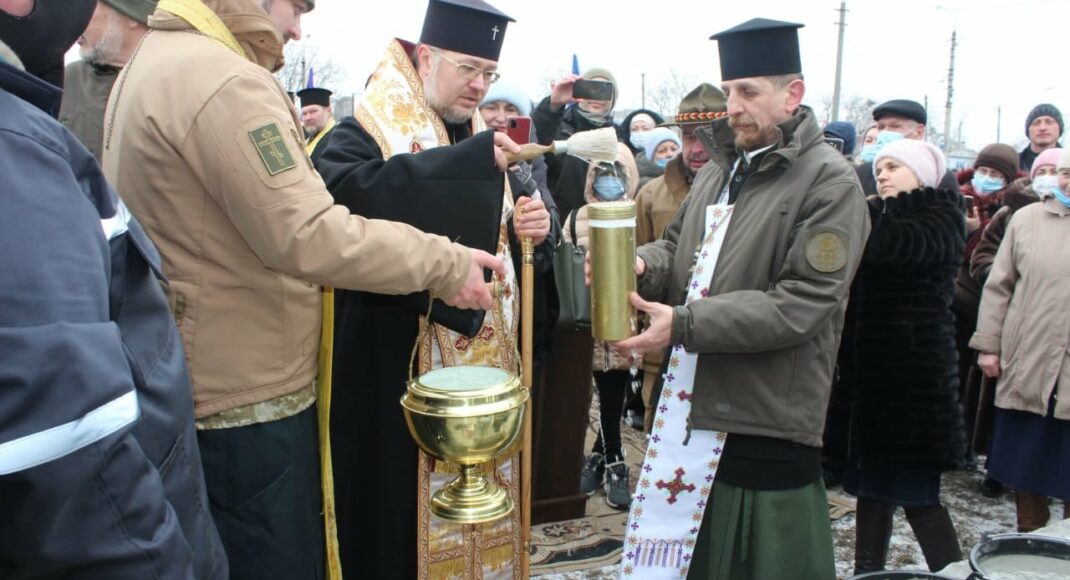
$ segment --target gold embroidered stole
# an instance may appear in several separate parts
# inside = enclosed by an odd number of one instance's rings
[[[430,496],[458,473],[456,467],[438,462],[421,451],[419,455],[418,480],[418,578],[454,578],[477,579],[489,575],[519,578],[521,549],[519,507],[509,516],[488,524],[472,525],[450,524],[429,515]],[[428,106],[420,78],[403,43],[395,38],[390,44],[356,108],[354,116],[376,142],[386,159],[395,154],[418,153],[427,149],[451,145],[445,124]],[[491,366],[519,373],[519,361],[516,348],[519,308],[517,279],[510,253],[506,226],[513,209],[512,195],[506,178],[503,193],[503,208],[497,256],[503,259],[507,272],[505,276],[495,275],[500,291],[477,336],[471,339],[434,323],[419,336],[419,373],[435,368],[463,365]],[[493,465],[481,466],[485,474],[507,490],[519,506],[519,452],[515,449]],[[481,116],[475,114],[472,123],[472,134],[486,129]]]

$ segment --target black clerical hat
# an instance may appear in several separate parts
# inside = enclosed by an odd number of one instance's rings
[[[711,40],[717,40],[719,44],[719,55],[722,81],[744,78],[782,75],[802,72],[797,30],[802,24],[793,23],[757,18],[711,36]]]
[[[307,88],[295,93],[301,99],[301,108],[312,105],[317,105],[330,108],[331,104],[330,98],[333,93],[329,90],[322,88]]]
[[[507,24],[516,21],[482,0],[430,0],[426,12],[420,42],[439,48],[498,62]]]

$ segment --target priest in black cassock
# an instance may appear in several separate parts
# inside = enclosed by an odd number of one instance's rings
[[[419,323],[429,307],[429,295],[390,296],[339,290],[336,295],[332,390],[329,415],[330,449],[342,570],[370,578],[436,577],[444,574],[468,577],[518,567],[520,559],[519,511],[488,526],[459,526],[429,516],[428,497],[453,476],[417,449],[406,427],[399,402],[409,378],[435,368],[464,365],[494,366],[518,374],[519,287],[512,257],[520,252],[517,235],[531,235],[539,252],[553,251],[547,239],[551,221],[543,201],[511,195],[505,153],[519,149],[505,134],[486,129],[477,110],[490,84],[498,79],[497,64],[507,24],[513,20],[481,0],[430,0],[419,44],[393,39],[351,117],[338,124],[317,166],[335,200],[361,216],[401,221],[498,255],[506,264],[507,274],[491,281],[496,289],[495,305],[490,311],[469,313],[452,309],[435,299],[427,330]],[[519,463],[514,455],[496,464],[498,482],[518,499]],[[409,358],[419,340],[415,361]]]
[[[326,147],[328,143],[328,136],[336,126],[331,101],[332,91],[319,87],[308,87],[297,92],[296,96],[300,99],[300,115],[302,126],[306,136],[306,152],[310,157],[314,165],[318,167],[318,161]]]

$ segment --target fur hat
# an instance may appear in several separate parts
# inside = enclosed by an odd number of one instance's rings
[[[911,169],[921,182],[921,186],[936,188],[947,170],[946,160],[942,152],[932,144],[922,141],[910,139],[902,139],[884,146],[873,161],[874,174],[876,178],[876,169],[883,158],[889,157],[899,161]]]
[[[974,168],[985,167],[996,170],[1004,176],[1004,183],[1008,184],[1018,177],[1019,165],[1019,159],[1018,154],[1013,148],[1008,145],[1000,143],[994,143],[984,147],[980,152],[977,157],[974,164]]]
[[[1038,155],[1034,161],[1030,174],[1030,179],[1035,179],[1036,173],[1040,167],[1047,165],[1057,166],[1063,151],[1061,148],[1049,148]]]
[[[532,104],[525,91],[518,86],[503,79],[500,79],[491,85],[480,105],[481,107],[487,104],[498,101],[504,101],[509,103],[516,107],[521,116],[528,116],[531,114]]]
[[[1029,128],[1034,121],[1039,117],[1044,116],[1052,117],[1056,122],[1059,128],[1060,137],[1064,132],[1064,123],[1060,110],[1053,105],[1045,103],[1038,105],[1032,109],[1027,117],[1025,125],[1025,131],[1027,138],[1029,134]]]
[[[644,149],[646,158],[652,161],[658,147],[665,141],[671,141],[675,143],[679,149],[681,146],[681,141],[675,132],[665,127],[659,127],[647,133],[646,140],[646,144]]]

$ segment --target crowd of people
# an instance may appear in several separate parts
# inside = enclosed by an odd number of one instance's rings
[[[392,39],[348,119],[334,119],[330,90],[312,86],[289,96],[273,76],[313,0],[0,0],[0,146],[8,180],[0,220],[0,389],[0,577],[265,579],[477,577],[522,569],[521,519],[515,514],[489,526],[452,524],[430,516],[427,498],[451,478],[451,467],[423,453],[411,439],[398,401],[412,375],[457,365],[493,366],[519,375],[521,247],[534,245],[534,365],[537,376],[567,364],[598,399],[595,444],[575,465],[580,493],[598,495],[630,517],[620,574],[631,579],[666,566],[689,578],[835,578],[826,489],[839,485],[857,499],[854,573],[885,568],[895,511],[902,506],[931,571],[963,558],[958,534],[941,497],[941,474],[963,468],[987,471],[978,493],[1015,495],[1018,532],[1046,526],[1054,499],[1070,518],[1070,397],[1058,396],[1070,379],[1070,315],[1059,306],[1070,293],[1070,150],[1061,149],[1064,121],[1055,105],[1039,104],[1027,115],[1025,149],[994,142],[981,149],[971,168],[954,172],[942,150],[926,141],[927,111],[916,101],[895,98],[874,108],[871,127],[820,121],[808,106],[795,23],[758,18],[716,34],[721,84],[699,83],[672,111],[620,110],[615,74],[602,66],[562,76],[538,102],[497,68],[510,17],[482,0],[430,0],[419,40]],[[591,203],[635,202],[637,333],[621,342],[594,341],[588,328],[559,328],[554,256],[559,243],[589,246]],[[599,128],[616,132],[616,159],[602,163],[554,153],[510,163],[525,142],[546,144]],[[518,450],[486,468],[508,493],[519,493]],[[622,428],[645,431],[649,446],[638,474],[626,462]],[[613,86],[604,101],[573,96],[578,82]],[[82,59],[63,68],[63,54],[77,41]]]

